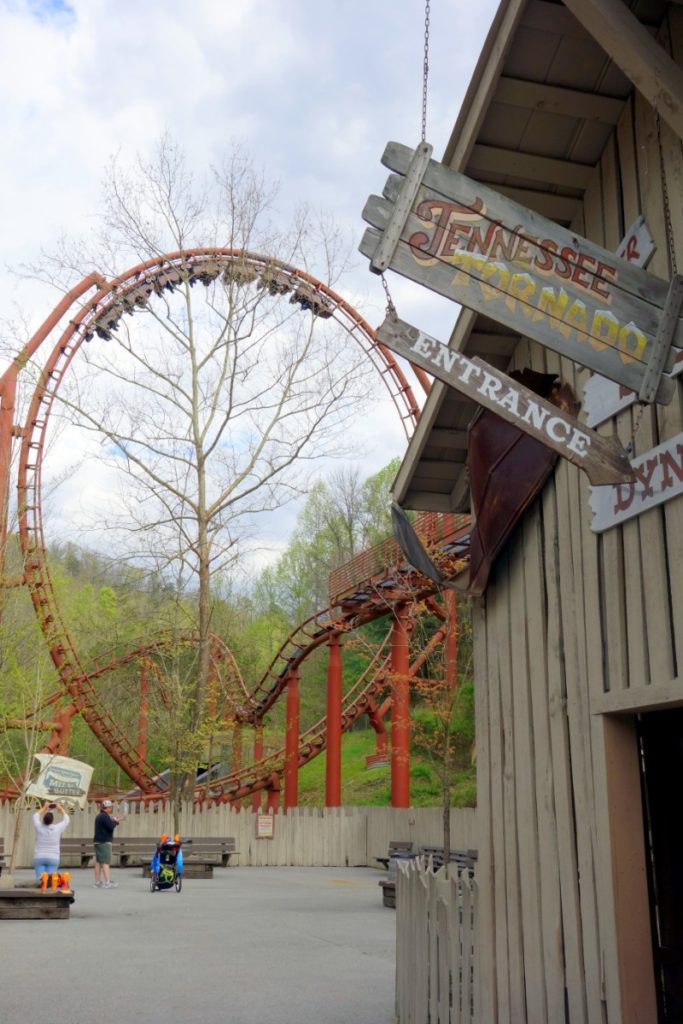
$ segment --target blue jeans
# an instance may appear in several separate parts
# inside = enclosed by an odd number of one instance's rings
[[[56,872],[59,866],[59,861],[55,860],[46,860],[34,858],[33,863],[37,881],[40,881],[42,872],[50,874]]]

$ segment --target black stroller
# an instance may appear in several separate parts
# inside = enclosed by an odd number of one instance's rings
[[[151,863],[150,886],[151,892],[175,887],[176,891],[180,893],[182,886],[183,859],[182,852],[182,842],[179,836],[173,837],[162,835],[158,843]]]

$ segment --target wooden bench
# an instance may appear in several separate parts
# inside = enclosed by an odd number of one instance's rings
[[[396,885],[397,863],[398,859],[408,859],[419,856],[424,857],[426,861],[431,857],[432,868],[437,872],[444,864],[443,847],[427,846],[421,846],[417,853],[397,850],[389,863],[389,873],[386,879],[381,880],[379,884],[383,893],[383,906],[396,908]],[[473,877],[475,864],[478,855],[476,850],[451,850],[449,861],[468,871],[469,877]]]
[[[183,859],[185,865],[199,864],[206,865],[205,875],[214,866],[227,867],[231,856],[238,856],[234,837],[198,837],[183,840]],[[116,858],[119,868],[144,865],[148,866],[156,848],[158,837],[122,837],[113,839],[112,848],[113,858]],[[61,841],[61,851],[62,859],[77,860],[81,868],[87,868],[94,857],[94,844],[92,838],[80,837],[63,837]]]
[[[94,848],[92,838],[62,836],[60,846],[61,862],[67,859],[71,860],[78,859],[78,865],[82,868],[87,868],[94,855]]]
[[[390,860],[393,855],[398,853],[399,855],[404,854],[408,855],[412,853],[414,845],[412,841],[390,841],[387,857],[376,857],[374,859],[383,865],[385,869],[388,869]]]
[[[478,854],[476,850],[451,850],[449,859],[451,863],[455,863],[461,868],[467,869],[471,878],[474,874],[474,869]],[[444,864],[443,847],[435,846],[421,846],[418,853],[426,859],[432,858],[432,864],[435,871],[441,868]]]

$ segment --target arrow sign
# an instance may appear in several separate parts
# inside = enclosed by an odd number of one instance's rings
[[[681,291],[604,249],[542,217],[473,180],[432,160],[426,160],[419,185],[414,181],[413,149],[389,142],[382,161],[398,174],[389,177],[382,197],[370,196],[362,215],[373,226],[364,233],[359,249],[374,263],[378,251],[382,260],[373,269],[387,267],[508,327],[640,394],[643,401],[669,402],[676,388],[667,374],[683,344],[683,320],[680,316]],[[389,258],[383,241],[386,229],[399,237]]]
[[[583,470],[593,485],[630,482],[635,477],[628,458],[617,437],[606,438],[585,427],[554,404],[541,398],[533,392],[478,358],[469,358],[395,317],[389,315],[375,333],[377,341],[514,425]]]

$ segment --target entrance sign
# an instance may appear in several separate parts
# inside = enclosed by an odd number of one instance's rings
[[[601,532],[638,515],[648,509],[665,502],[683,493],[683,432],[631,461],[636,478],[632,482],[607,486],[590,487],[589,501],[592,512],[591,529],[595,532]]]
[[[388,265],[391,269],[449,298],[483,314],[622,385],[642,394],[643,401],[670,402],[676,386],[667,375],[678,352],[669,347],[683,348],[683,321],[679,315],[679,295],[665,282],[456,171],[430,160],[409,211],[394,209],[402,197],[404,178],[414,157],[411,148],[389,142],[382,161],[397,174],[389,177],[382,197],[370,196],[362,215],[372,225],[364,235],[359,249],[373,262],[386,230],[400,224],[399,238]]]
[[[478,403],[511,423],[584,470],[592,484],[617,483],[634,479],[626,454],[617,438],[605,438],[588,429],[558,407],[478,358],[469,358],[393,316],[388,316],[376,332],[376,340]]]

